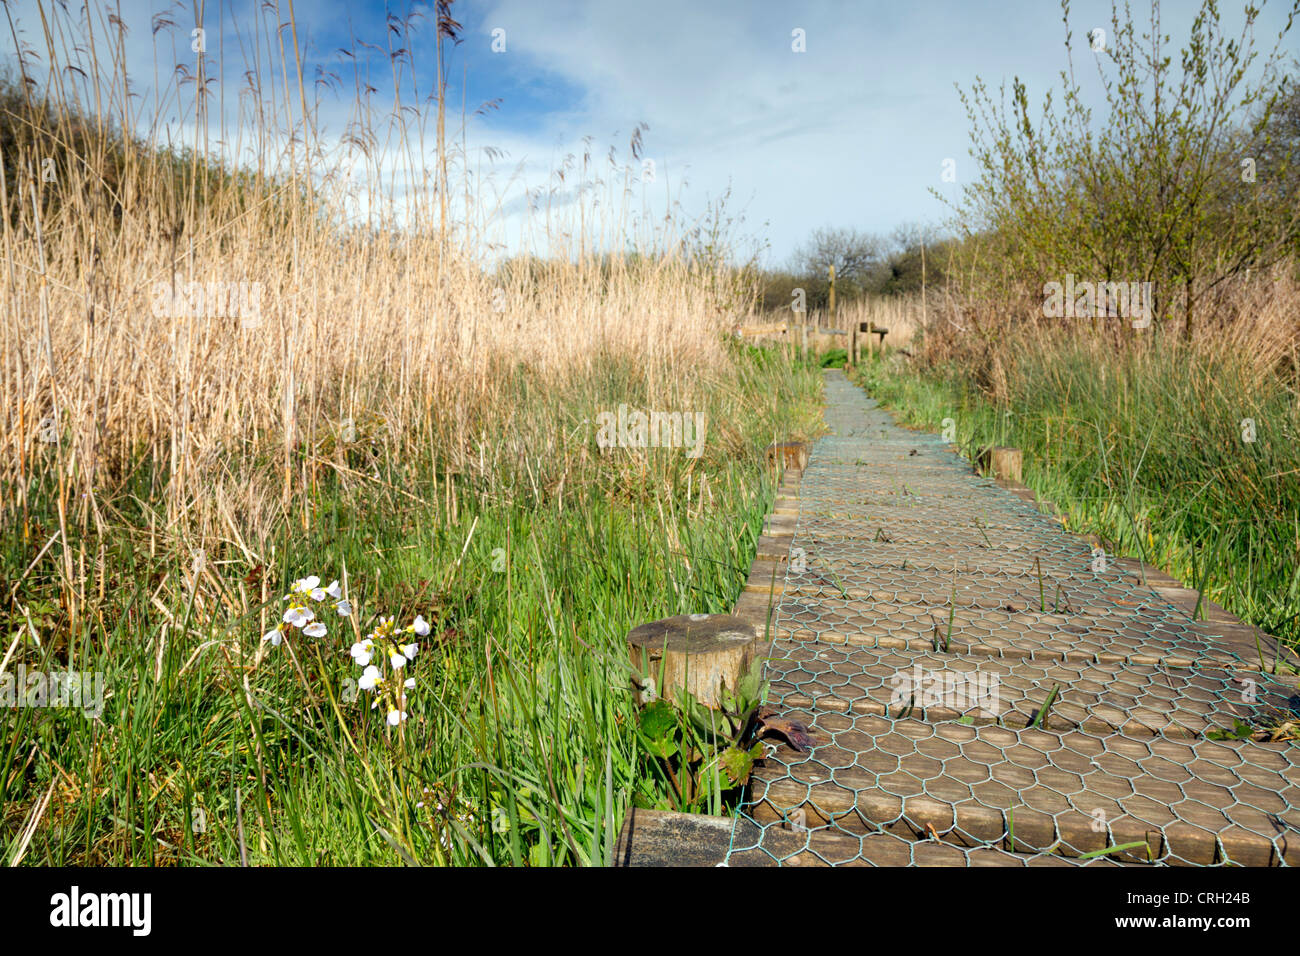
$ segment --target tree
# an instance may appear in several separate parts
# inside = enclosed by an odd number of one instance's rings
[[[1278,80],[1281,44],[1300,9],[1300,0],[1293,1],[1274,49],[1260,61],[1253,34],[1260,8],[1247,5],[1238,37],[1225,35],[1216,0],[1203,0],[1177,60],[1165,51],[1170,38],[1162,33],[1159,2],[1152,3],[1149,28],[1143,33],[1113,3],[1110,40],[1087,47],[1104,89],[1106,112],[1097,123],[1075,78],[1069,2],[1062,0],[1067,62],[1059,111],[1047,94],[1039,118],[1031,117],[1027,88],[1015,78],[1009,108],[1004,95],[996,102],[981,80],[961,96],[972,125],[972,149],[980,174],[955,211],[958,228],[985,232],[998,259],[1027,287],[1077,273],[1096,281],[1144,281],[1155,286],[1157,314],[1169,315],[1180,297],[1186,337],[1193,336],[1201,300],[1218,285],[1250,268],[1266,268],[1295,248],[1297,203],[1284,187],[1295,159],[1273,141],[1290,105],[1288,83]],[[1270,182],[1260,183],[1258,156],[1270,156]]]
[[[794,256],[794,269],[807,280],[810,304],[824,305],[827,297],[829,267],[834,264],[837,294],[847,299],[860,294],[868,285],[873,274],[883,263],[886,252],[885,242],[878,237],[851,229],[818,228],[808,242],[797,250]]]
[[[1289,221],[1282,224],[1290,226],[1291,255],[1300,260],[1300,69],[1279,81],[1279,87],[1283,92],[1270,115],[1261,110],[1256,119],[1261,128],[1256,144],[1256,164],[1257,184],[1255,200],[1285,215],[1290,212]],[[1300,68],[1300,61],[1296,61],[1295,67]]]
[[[910,223],[898,226],[891,235],[888,255],[876,271],[868,288],[869,293],[880,295],[895,295],[919,292],[925,286],[935,287],[943,284],[945,280],[944,270],[949,257],[950,243],[936,228],[927,225]]]

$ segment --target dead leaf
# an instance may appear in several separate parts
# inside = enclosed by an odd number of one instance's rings
[[[816,739],[808,727],[799,720],[777,716],[774,710],[766,709],[759,714],[758,720],[757,737],[773,735],[784,738],[789,745],[798,752],[807,752],[817,743]]]

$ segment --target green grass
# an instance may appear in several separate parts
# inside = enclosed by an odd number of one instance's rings
[[[628,804],[671,807],[675,799],[661,771],[637,743],[624,636],[638,623],[678,613],[728,611],[743,585],[774,490],[765,474],[761,449],[774,438],[810,433],[817,413],[820,374],[770,353],[744,349],[730,377],[698,391],[710,426],[703,456],[691,460],[679,449],[597,451],[590,422],[601,407],[648,405],[625,370],[607,363],[580,384],[540,391],[521,379],[511,420],[540,434],[567,436],[551,459],[501,465],[491,478],[438,475],[433,454],[379,459],[375,481],[325,471],[307,492],[311,522],[284,520],[251,560],[232,544],[208,552],[209,572],[193,583],[188,553],[149,533],[148,494],[160,478],[145,465],[112,509],[104,535],[88,530],[72,545],[92,558],[90,598],[72,627],[53,550],[22,578],[56,521],[51,483],[36,483],[30,491],[28,538],[9,520],[0,539],[0,622],[14,667],[103,672],[107,699],[101,717],[89,720],[79,709],[0,709],[2,859],[15,860],[30,821],[37,821],[21,857],[25,864],[284,864],[599,864],[608,860]],[[405,625],[418,613],[434,625],[412,667],[418,679],[407,722],[393,732],[353,682],[361,674],[346,650],[382,613]],[[253,667],[261,636],[280,616],[291,581],[309,574],[342,579],[356,610],[352,620],[326,615],[329,634],[313,641],[298,632]],[[102,599],[92,571],[101,544],[105,551]],[[446,506],[449,480],[459,501],[453,519]],[[41,644],[26,633],[30,613]]]
[[[858,382],[912,425],[950,433],[967,456],[996,443],[1024,450],[1024,482],[1062,511],[1071,530],[1101,536],[1108,554],[1135,557],[1163,569],[1248,622],[1296,647],[1300,642],[1300,420],[1294,395],[1279,379],[1260,384],[1230,360],[1210,361],[1174,345],[1103,355],[1083,341],[1066,340],[1047,348],[1024,348],[1008,375],[1008,401],[996,404],[962,367],[942,367],[920,371],[891,358],[876,357],[859,367]],[[1255,420],[1255,442],[1244,442],[1242,420]]]

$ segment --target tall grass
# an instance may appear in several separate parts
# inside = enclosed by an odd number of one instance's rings
[[[468,173],[480,160],[453,133],[432,148],[424,131],[442,123],[447,87],[419,88],[412,52],[432,42],[416,19],[390,20],[391,110],[374,101],[375,68],[359,72],[346,129],[318,126],[330,85],[303,79],[295,25],[258,6],[239,90],[210,77],[214,55],[192,57],[181,71],[160,51],[156,118],[133,114],[121,24],[93,2],[86,11],[44,3],[46,45],[23,48],[18,89],[4,97],[4,276],[0,278],[0,528],[1,671],[72,669],[104,675],[104,712],[24,708],[0,710],[0,834],[6,863],[599,863],[609,858],[615,825],[628,803],[672,804],[636,746],[623,640],[630,626],[668,613],[728,610],[743,580],[771,493],[757,452],[767,441],[810,430],[817,379],[778,356],[733,345],[724,334],[753,301],[741,270],[730,263],[726,212],[696,224],[651,225],[629,165],[571,158],[537,199],[521,233],[541,259],[499,263],[503,209]],[[403,623],[420,613],[433,625],[419,656],[409,721],[393,732],[371,711],[346,648],[386,614]],[[596,447],[595,416],[621,405],[705,414],[704,453]],[[313,573],[340,579],[357,612],[330,622],[326,637],[262,644],[292,580]],[[259,284],[261,308],[155,308],[195,284]],[[185,150],[165,140],[162,114],[177,105],[195,132]],[[158,38],[190,35],[173,13],[155,22]]]
[[[910,346],[917,332],[924,327],[928,302],[919,295],[887,297],[867,296],[852,301],[837,309],[837,325],[850,330],[854,323],[869,322],[873,328],[889,330],[882,338],[872,334],[869,340],[863,339],[861,346],[864,353],[882,343],[885,347],[906,348]]]

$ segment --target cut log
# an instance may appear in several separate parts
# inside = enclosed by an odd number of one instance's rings
[[[991,456],[991,466],[995,477],[1000,480],[1022,483],[1022,453],[1020,449],[1006,446],[997,446],[992,449]]]
[[[680,690],[686,690],[704,705],[713,708],[720,706],[723,687],[732,692],[754,661],[756,640],[754,625],[731,615],[698,615],[677,616],[641,625],[631,631],[627,638],[637,686],[638,703],[645,704],[660,696],[674,700]]]
[[[803,471],[807,466],[809,447],[806,442],[787,441],[774,443],[766,449],[767,458],[769,463],[775,465],[779,464],[782,468]]]

